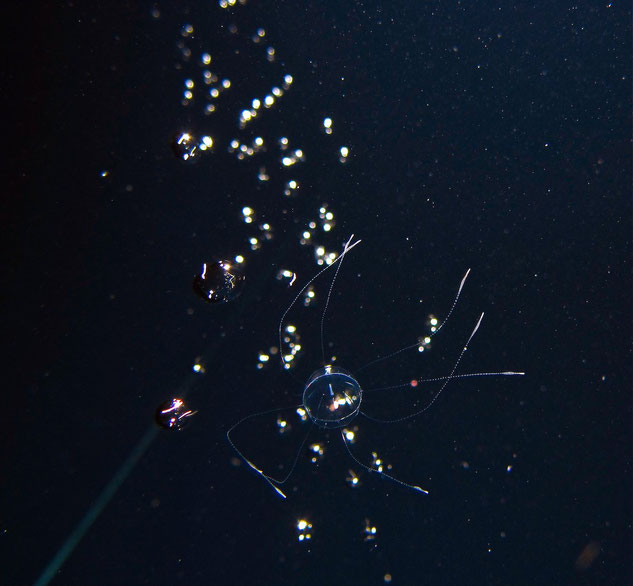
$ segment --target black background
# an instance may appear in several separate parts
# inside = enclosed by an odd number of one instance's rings
[[[7,21],[4,80],[7,162],[3,232],[7,239],[2,488],[2,583],[33,583],[143,436],[154,438],[127,479],[65,563],[54,583],[67,584],[380,584],[391,573],[394,584],[631,583],[631,13],[621,4],[366,3],[253,2],[226,12],[211,2],[176,7],[139,3],[34,3]],[[365,473],[356,491],[344,483],[351,464],[336,434],[330,434],[325,458],[317,468],[301,457],[282,501],[252,472],[234,466],[224,432],[246,414],[300,402],[302,383],[319,364],[319,306],[296,314],[306,349],[291,377],[276,365],[256,371],[257,353],[276,343],[277,322],[295,293],[273,278],[279,267],[292,267],[303,282],[317,271],[309,251],[296,243],[305,223],[325,201],[337,214],[337,227],[326,243],[336,251],[352,232],[364,242],[350,254],[337,281],[325,332],[342,366],[351,369],[418,339],[428,313],[445,314],[467,266],[473,270],[454,316],[427,354],[405,353],[358,376],[364,389],[447,373],[481,311],[487,314],[460,371],[526,370],[524,378],[487,378],[451,384],[431,411],[401,425],[375,425],[359,419],[359,453],[377,449],[398,475],[431,491],[425,497]],[[225,152],[240,110],[280,81],[279,72],[292,73],[296,82],[277,107],[255,123],[253,132],[287,137],[306,151],[299,198],[287,202],[279,192],[287,174],[270,151],[262,155],[272,180],[263,186],[255,178],[260,159],[240,163]],[[249,229],[239,219],[243,205],[250,205],[275,227],[275,239],[247,258],[245,294],[231,304],[209,308],[195,298],[189,284],[201,261],[246,252]],[[219,72],[234,82],[214,117],[202,116],[202,100],[185,108],[180,102],[184,80],[200,71],[194,59],[208,49]],[[186,432],[152,434],[153,411],[164,400],[184,390],[198,412]],[[219,146],[195,165],[185,165],[171,153],[171,138],[182,129],[215,134]],[[269,469],[285,459],[275,433],[264,421],[240,432],[256,446]],[[402,392],[367,397],[367,412],[411,411]],[[272,66],[248,39],[261,26],[279,56]],[[184,64],[176,46],[183,24],[193,24],[192,61]],[[294,524],[304,516],[313,523],[313,540],[299,544]],[[601,552],[586,569],[578,566],[580,552],[598,543]],[[206,376],[188,375],[195,356],[206,359]],[[327,114],[334,119],[334,136],[324,137],[318,127]],[[379,529],[376,541],[363,541],[365,518]],[[338,164],[336,149],[344,143],[352,148],[349,163]]]

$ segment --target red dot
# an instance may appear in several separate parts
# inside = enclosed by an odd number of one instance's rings
[[[410,386],[415,388],[416,387],[418,386],[418,381],[414,379],[413,378],[410,382]]]

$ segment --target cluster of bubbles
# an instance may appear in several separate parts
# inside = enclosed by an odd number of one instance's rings
[[[236,24],[230,24],[226,29],[230,38],[242,48],[235,53],[260,58],[255,81],[271,79],[268,91],[255,90],[245,108],[230,98],[232,93],[255,84],[250,82],[243,68],[237,67],[231,72],[222,61],[225,57],[217,56],[207,47],[193,24],[185,23],[179,30],[176,41],[178,60],[176,67],[183,74],[182,89],[179,100],[182,107],[197,114],[188,118],[193,121],[191,128],[181,129],[173,135],[171,146],[174,155],[185,164],[199,164],[208,157],[229,156],[244,164],[261,186],[271,184],[271,175],[275,175],[275,185],[283,186],[280,192],[273,191],[270,197],[295,198],[302,192],[300,167],[308,160],[308,153],[285,133],[275,134],[274,128],[257,133],[258,121],[274,110],[293,93],[294,76],[279,64],[276,51],[265,29],[259,26],[250,32],[241,32]],[[243,249],[230,258],[201,259],[199,272],[193,277],[192,291],[207,304],[217,305],[233,301],[241,294],[245,286],[244,268],[249,254],[255,253],[275,237],[274,222],[258,220],[258,212],[249,195],[242,195],[245,199],[241,208],[241,222],[255,231],[246,236]],[[317,265],[330,265],[338,256],[338,252],[329,250],[318,235],[331,233],[336,225],[336,214],[327,202],[316,206],[313,219],[299,219],[303,226],[297,238],[301,246],[312,247],[314,260]],[[256,368],[261,369],[280,360],[286,370],[293,368],[303,350],[296,324],[288,323],[283,330],[282,348],[272,345],[257,354]],[[182,430],[195,410],[187,409],[185,397],[174,397],[157,408],[156,422],[165,429]],[[315,131],[328,136],[335,136],[333,116],[313,120]],[[276,277],[290,288],[297,282],[297,272],[290,268],[281,268]],[[350,146],[333,143],[334,159],[345,165],[350,155]],[[213,132],[215,120],[225,127],[232,123],[234,135],[223,142]],[[306,308],[316,301],[314,287],[308,287],[302,294],[302,304]],[[227,10],[247,4],[244,0],[219,1],[219,7]],[[197,357],[192,368],[196,374],[204,374],[206,370]],[[288,421],[277,421],[280,434],[292,428]],[[309,421],[306,412],[298,420]]]
[[[228,33],[243,44],[246,50],[263,47],[258,78],[272,80],[267,91],[252,95],[246,106],[237,104],[229,98],[240,87],[244,87],[244,73],[238,68],[232,77],[212,52],[200,46],[193,24],[185,24],[180,30],[176,44],[179,57],[178,69],[184,73],[180,105],[197,115],[189,118],[198,121],[202,132],[193,127],[179,130],[172,136],[171,151],[184,164],[199,164],[211,157],[232,157],[252,175],[254,184],[267,191],[268,196],[282,200],[305,197],[308,203],[311,195],[301,181],[302,168],[310,158],[310,149],[296,144],[290,136],[269,129],[259,131],[261,121],[295,92],[295,78],[290,72],[281,70],[276,51],[263,27],[242,35],[235,24],[228,27]],[[199,272],[193,278],[192,287],[195,295],[208,304],[219,305],[235,300],[245,288],[244,270],[249,255],[255,254],[275,238],[275,218],[267,217],[266,198],[259,197],[256,205],[251,194],[241,193],[239,221],[251,232],[243,240],[243,250],[235,252],[231,259],[201,259]],[[338,222],[337,213],[329,203],[322,202],[293,222],[298,226],[297,244],[311,249],[315,265],[323,268],[335,262],[341,252],[327,247],[327,236],[334,232]],[[340,411],[348,410],[350,423],[359,406],[352,394],[334,401],[317,413],[309,413],[304,406],[296,409],[293,420],[280,414],[273,415],[276,428],[280,436],[287,436],[294,428],[318,419],[326,425],[330,417],[334,426],[340,426],[347,445],[355,444],[359,430],[340,418]],[[256,368],[260,370],[271,364],[282,364],[287,371],[296,365],[303,348],[296,323],[287,322],[281,332],[281,346],[271,345],[257,353]],[[197,411],[187,407],[184,397],[173,397],[159,406],[155,418],[160,427],[173,430],[182,430]],[[331,115],[312,122],[314,130],[328,137],[335,137],[337,127]],[[349,145],[332,142],[332,160],[346,166],[352,154]],[[317,465],[326,456],[325,444],[314,442],[304,448],[308,460]],[[281,267],[275,277],[289,288],[297,284],[298,272],[289,267]],[[428,316],[428,333],[418,339],[419,352],[426,350],[439,323],[435,316]],[[312,523],[306,518],[297,519],[297,540],[308,541],[312,538]],[[309,286],[301,294],[298,304],[309,308],[318,297],[313,286]],[[222,139],[212,131],[219,116],[224,127],[233,125],[233,136]],[[364,541],[374,541],[378,532],[375,526],[366,518],[363,528]],[[345,481],[350,488],[360,488],[362,480],[355,470],[349,468]],[[373,451],[370,467],[379,472],[392,469]],[[227,9],[246,4],[243,0],[220,0],[220,8]],[[203,375],[207,370],[199,357],[195,359],[193,371]]]

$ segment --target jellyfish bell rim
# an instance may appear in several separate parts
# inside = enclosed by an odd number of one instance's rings
[[[359,413],[362,400],[362,388],[349,371],[340,367],[331,365],[325,365],[312,373],[307,382],[303,394],[303,406],[313,423],[319,427],[329,429],[341,428],[349,424]],[[316,388],[315,384],[323,383],[323,377],[335,377],[335,386],[339,389],[353,389],[354,395],[343,393],[346,400],[342,403],[338,401],[330,407],[325,407],[330,413],[337,414],[338,406],[342,406],[345,414],[339,417],[323,417],[322,398],[316,406],[312,405],[316,396],[323,397],[323,389]],[[331,395],[335,392],[330,383],[329,388]]]

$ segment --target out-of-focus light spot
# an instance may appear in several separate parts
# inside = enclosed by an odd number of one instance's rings
[[[311,534],[312,528],[312,524],[308,519],[302,518],[297,520],[296,526],[297,532],[297,538],[299,542],[310,540],[312,536]]]
[[[192,368],[193,372],[197,373],[198,374],[205,374],[206,370],[203,363],[200,362],[197,358],[196,361],[193,366]]]
[[[309,451],[311,455],[310,461],[315,464],[322,460],[324,455],[324,448],[320,443],[315,443],[309,446]]]
[[[353,488],[356,488],[360,486],[360,480],[359,478],[354,471],[350,469],[346,478],[346,481],[349,486]]]
[[[575,561],[574,566],[577,571],[584,571],[589,569],[601,552],[601,546],[599,541],[590,541],[583,549]]]
[[[375,525],[367,518],[365,518],[364,526],[363,530],[364,536],[364,542],[370,541],[374,541],[377,536],[377,529]]]

